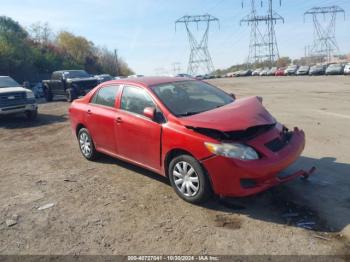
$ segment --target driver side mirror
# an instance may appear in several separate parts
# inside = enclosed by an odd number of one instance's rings
[[[155,118],[156,112],[156,108],[152,107],[146,107],[145,109],[144,107],[143,115],[146,117],[151,119],[152,120],[156,119]]]
[[[236,98],[235,94],[231,93],[230,92],[230,96],[235,100],[236,100]]]

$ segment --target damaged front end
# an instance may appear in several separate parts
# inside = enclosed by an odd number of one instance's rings
[[[250,140],[268,131],[276,126],[276,124],[268,124],[266,125],[253,126],[245,130],[231,131],[222,131],[215,129],[206,128],[198,127],[186,126],[187,128],[206,136],[207,136],[222,142],[227,141],[240,141],[245,142]]]
[[[298,159],[304,149],[305,143],[305,136],[303,131],[297,128],[290,130],[278,123],[275,124],[262,125],[250,127],[245,130],[233,131],[223,131],[215,129],[192,127],[188,126],[187,128],[218,141],[222,145],[242,145],[247,148],[255,150],[259,157],[237,157],[222,150],[218,153],[210,150],[213,154],[213,158],[205,159],[202,163],[209,173],[214,174],[213,184],[218,194],[228,196],[246,196],[258,193],[276,185],[290,181],[298,177],[307,178],[315,171],[315,166],[308,171],[300,170],[291,174],[280,173]],[[221,169],[212,168],[219,165]],[[231,180],[231,183],[226,182]]]

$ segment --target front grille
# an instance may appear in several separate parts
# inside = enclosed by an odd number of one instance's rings
[[[269,142],[264,145],[273,152],[277,152],[283,149],[289,142],[292,136],[292,134],[291,132],[283,131],[280,137],[276,138]]]
[[[8,92],[10,93],[6,93],[0,94],[0,107],[7,107],[21,105],[26,104],[26,93],[24,92]]]

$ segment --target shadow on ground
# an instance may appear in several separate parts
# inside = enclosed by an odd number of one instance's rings
[[[317,232],[339,232],[350,223],[350,216],[343,220],[341,225],[335,228],[328,225],[327,221],[309,206],[297,204],[301,201],[295,201],[299,198],[298,194],[302,194],[302,191],[297,191],[286,185],[281,185],[264,192],[253,196],[240,198],[221,198],[216,196],[211,200],[201,206],[208,209],[224,212],[227,214],[243,214],[255,219],[294,227],[298,227]],[[312,166],[320,167],[327,165],[331,167],[331,173],[342,173],[346,174],[347,170],[350,170],[350,164],[337,163],[335,158],[325,158],[317,159],[305,157],[301,157],[297,164],[299,169],[305,168],[306,170]],[[128,169],[170,186],[168,179],[150,171],[128,163],[106,156],[101,156],[98,162],[121,166]],[[314,178],[310,181],[306,181],[301,179],[292,183],[297,184],[297,187],[302,187],[304,191],[315,190],[314,182],[317,177],[317,170]],[[221,226],[230,226],[233,224],[229,221],[225,221]],[[350,178],[344,175],[345,182],[349,183]],[[333,205],[328,208],[330,209],[337,207]],[[350,208],[350,192],[348,198]],[[334,204],[339,204],[335,200]],[[336,184],[334,190],[337,190]]]
[[[38,127],[61,122],[67,121],[68,118],[66,114],[62,115],[58,115],[44,114],[39,112],[37,119],[33,120],[28,120],[25,116],[24,114],[11,115],[5,116],[0,117],[0,128],[12,129],[23,128],[27,128]]]

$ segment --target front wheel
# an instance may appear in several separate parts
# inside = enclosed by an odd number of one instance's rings
[[[97,155],[98,154],[96,150],[91,136],[89,132],[86,128],[81,128],[78,133],[78,138],[80,150],[84,157],[89,160],[93,160],[96,159]]]
[[[38,114],[38,110],[34,110],[30,111],[26,111],[25,114],[28,120],[32,121],[36,119]]]
[[[197,160],[191,156],[187,155],[180,155],[172,160],[169,165],[169,176],[170,182],[176,193],[183,199],[188,202],[197,204],[204,202],[209,199],[212,195],[212,191],[210,182],[207,175]]]

